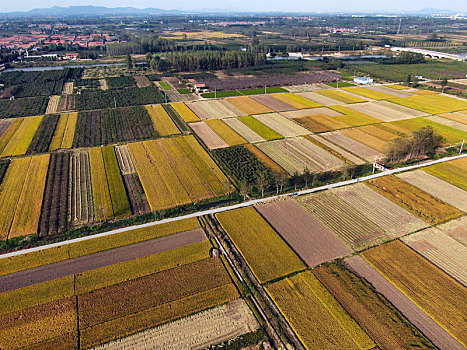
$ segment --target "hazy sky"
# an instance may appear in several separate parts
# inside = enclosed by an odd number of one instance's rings
[[[431,0],[359,0],[333,0],[329,1],[285,0],[244,0],[224,1],[202,0],[173,0],[169,1],[133,0],[33,0],[12,1],[2,0],[0,12],[25,11],[34,8],[47,8],[55,5],[64,7],[76,5],[91,5],[113,7],[129,7],[144,8],[151,7],[165,9],[194,10],[206,9],[225,9],[239,11],[278,11],[301,12],[382,12],[398,12],[418,10],[431,7],[439,9],[447,9],[456,11],[467,12],[467,0],[451,0],[447,1]]]

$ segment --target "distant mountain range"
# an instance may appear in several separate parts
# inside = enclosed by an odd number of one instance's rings
[[[240,13],[242,12],[225,9],[205,9],[194,11],[171,10],[167,10],[155,8],[150,8],[140,9],[132,7],[120,7],[112,8],[100,6],[85,5],[87,6],[77,6],[63,7],[55,6],[48,8],[40,8],[27,11],[23,11],[0,13],[1,17],[26,17],[30,16],[41,17],[64,17],[87,16],[120,16],[143,15],[170,15],[214,13]],[[450,10],[443,10],[432,8],[427,8],[418,11],[402,12],[397,14],[415,15],[422,16],[440,14],[452,15],[458,12]],[[368,15],[385,14],[389,14],[386,12],[380,13],[367,13]],[[275,15],[287,12],[274,11]],[[271,12],[264,11],[263,13],[271,14]],[[262,12],[251,12],[254,13],[260,13]]]

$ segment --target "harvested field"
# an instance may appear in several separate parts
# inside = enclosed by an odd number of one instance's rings
[[[385,129],[387,128],[382,127],[382,124],[376,124],[374,125],[369,125],[358,127],[359,130],[361,130],[367,134],[376,137],[381,140],[388,141],[390,141],[400,136],[400,135],[390,129]]]
[[[331,96],[327,96],[323,94],[317,93],[317,91],[313,92],[305,92],[297,94],[298,95],[302,97],[306,98],[319,104],[323,106],[328,106],[341,105],[345,103],[337,99],[331,98]]]
[[[255,96],[251,96],[252,99],[256,101],[274,111],[277,112],[287,111],[294,110],[295,108],[288,104],[282,101],[277,99],[270,95],[257,95]]]
[[[397,90],[406,90],[410,88],[408,87],[403,85],[397,84],[389,84],[387,85],[383,85],[386,87]]]
[[[307,349],[371,349],[376,346],[371,339],[349,315],[310,271],[308,271],[266,286],[266,289],[301,341]]]
[[[196,114],[194,114],[192,110],[188,108],[186,104],[182,102],[173,102],[175,103],[170,103],[170,104],[174,109],[186,123],[199,121],[200,120]]]
[[[221,103],[221,100],[207,100],[203,101],[197,101],[190,103],[185,104],[201,119],[221,119],[231,117],[235,117],[240,115],[244,115],[244,113],[239,114],[235,113],[230,109],[225,106],[225,105]]]
[[[0,323],[2,326],[0,329],[0,347],[3,349],[23,349],[42,348],[41,343],[53,340],[58,337],[64,337],[68,334],[75,333],[62,345],[61,349],[71,349],[75,347],[77,343],[76,335],[77,329],[76,307],[75,302],[72,298],[67,298],[47,304],[34,307],[6,315],[0,317]]]
[[[353,104],[348,106],[348,108],[357,112],[366,114],[373,117],[385,122],[389,122],[417,117],[425,116],[426,114],[413,109],[397,105],[393,103],[386,101],[374,101],[358,104]]]
[[[380,159],[385,158],[383,154],[343,134],[338,131],[321,134],[322,137],[331,142],[347,150],[368,162],[372,162],[376,159]]]
[[[433,227],[426,230],[424,230],[402,238],[402,241],[421,255],[444,271],[459,282],[466,286],[467,284],[467,250],[465,246],[441,231],[437,228]]]
[[[344,115],[335,117],[338,120],[344,122],[353,126],[359,126],[377,123],[381,123],[381,120],[370,116],[364,113],[358,112],[353,110],[348,107],[344,106],[331,106],[330,108]]]
[[[60,98],[59,105],[57,111],[59,112],[63,112],[75,110],[76,102],[76,95],[64,95]]]
[[[62,152],[51,153],[45,188],[44,197],[41,210],[38,233],[42,236],[46,236],[51,234],[67,232],[68,228],[67,217],[69,201],[68,197],[69,193],[69,178],[70,154]]]
[[[384,233],[383,229],[371,221],[353,207],[330,192],[321,192],[297,198],[297,201],[302,205],[324,224],[346,244],[355,250],[360,250],[382,242],[388,240],[388,236]]]
[[[168,350],[188,349],[201,350],[237,337],[241,335],[255,331],[258,327],[257,321],[246,303],[242,300],[238,299],[227,304],[180,319],[159,327],[147,330],[135,335],[110,343],[96,347],[95,350],[119,349],[123,347],[128,348],[151,348],[155,346]]]
[[[9,119],[1,119],[0,122],[0,140],[2,137],[7,131],[14,121],[15,120],[11,118]]]
[[[224,148],[230,145],[225,141],[204,121],[194,123],[190,123],[189,125],[197,135],[209,149],[214,150],[212,149]]]
[[[466,132],[467,132],[467,124],[466,124],[449,119],[437,116],[428,116],[430,117],[426,117],[426,119],[436,123],[445,125],[450,127],[456,129]]]
[[[376,136],[367,133],[359,127],[354,128],[346,129],[339,131],[344,135],[348,136],[358,142],[359,141],[369,147],[385,155],[387,149],[388,141],[382,139]]]
[[[313,270],[313,273],[319,280],[332,294],[351,316],[375,342],[380,349],[389,350],[399,349],[398,350],[415,348],[428,349],[434,349],[434,347],[428,339],[410,324],[408,320],[382,297],[367,283],[353,273],[337,264],[333,263]]]
[[[128,145],[122,145],[118,146],[115,146],[115,149],[120,169],[123,175],[126,175],[136,173],[136,172],[128,147]]]
[[[467,216],[463,216],[463,217],[453,220],[437,226],[437,228],[441,230],[467,247]]]
[[[35,117],[21,118],[19,124],[13,123],[11,126],[3,136],[0,142],[3,145],[0,145],[0,150],[3,146],[3,150],[1,152],[0,157],[13,156],[24,155],[27,151],[31,142],[33,139],[35,134],[38,129],[43,117],[39,116],[40,117]]]
[[[312,172],[318,172],[326,170],[332,170],[340,168],[344,166],[344,162],[313,143],[301,137],[297,137],[297,138],[281,140],[258,144],[257,147],[272,159],[289,173],[292,175],[296,172],[303,173],[305,168],[307,168]]]
[[[180,131],[162,106],[163,105],[157,104],[159,105],[146,105],[145,107],[148,113],[151,118],[155,130],[159,136],[169,136],[173,135],[180,134]]]
[[[57,113],[60,99],[62,97],[55,95],[50,97],[48,103],[47,108],[45,114],[52,114]]]
[[[352,254],[352,250],[345,245],[324,225],[296,202],[290,199],[284,199],[261,204],[255,206],[259,212],[275,229],[281,236],[309,267],[314,267],[326,262]]]
[[[321,107],[322,105],[299,95],[296,95],[292,93],[287,93],[289,94],[276,94],[270,95],[277,99],[297,109],[305,109],[317,107]]]
[[[239,120],[258,135],[266,140],[271,140],[284,138],[280,134],[273,130],[256,119],[252,116],[244,116],[237,119]]]
[[[139,88],[151,86],[152,83],[151,82],[145,75],[134,75],[133,77],[136,83],[137,87],[139,87]]]
[[[364,87],[350,87],[349,88],[345,88],[341,89],[344,90],[353,94],[359,95],[363,97],[368,98],[375,100],[386,100],[390,99],[395,98],[395,96],[384,92]]]
[[[317,133],[347,128],[351,127],[351,125],[340,121],[332,117],[322,114],[317,114],[319,115],[308,116],[292,119],[296,122],[311,131]]]
[[[49,146],[49,151],[53,151],[59,149],[68,149],[72,147],[78,117],[78,113],[74,113],[66,114],[61,114],[51,142]]]
[[[246,114],[248,115],[255,114],[260,114],[273,112],[273,110],[251,98],[244,96],[236,97],[228,98],[224,100],[231,104],[238,108]]]
[[[344,186],[332,189],[330,191],[344,201],[350,206],[354,208],[374,223],[383,229],[390,238],[395,238],[428,227],[428,224],[383,196],[362,183],[359,183],[348,186]]]
[[[467,345],[467,335],[465,331],[465,316],[467,311],[465,301],[467,297],[467,289],[398,240],[363,252],[362,256],[377,270],[408,297],[463,345]]]
[[[216,133],[230,146],[241,145],[247,143],[247,141],[235,131],[231,128],[222,120],[216,119],[208,120],[205,123]]]
[[[451,161],[443,163],[437,164],[422,168],[424,171],[458,187],[467,192],[467,180],[465,174],[466,169],[467,165],[467,160],[464,158],[455,161]]]
[[[123,179],[128,196],[130,204],[131,210],[134,214],[139,215],[145,213],[150,212],[151,209],[138,176],[135,172],[131,174],[123,175]]]
[[[94,209],[93,196],[90,165],[89,160],[89,155],[88,151],[78,151],[71,154],[70,164],[69,187],[70,194],[69,195],[70,200],[69,205],[69,221],[76,225],[84,224],[94,221]]]
[[[72,82],[67,82],[65,83],[64,84],[62,94],[66,95],[71,94],[73,93],[74,85],[74,83]]]
[[[333,143],[318,135],[308,135],[304,137],[316,144],[330,153],[334,155],[338,158],[348,163],[355,164],[363,164],[367,162],[353,154],[354,153],[349,152]]]
[[[292,137],[310,134],[308,130],[288,119],[277,113],[269,113],[271,114],[256,115],[255,118],[265,125],[285,137]]]
[[[448,204],[461,210],[467,213],[467,191],[465,191],[428,173],[421,170],[414,170],[416,171],[407,172],[396,175],[398,177],[414,186],[415,186]]]
[[[270,158],[253,144],[246,144],[244,147],[250,151],[253,155],[267,167],[273,171],[280,174],[288,174],[286,171]]]
[[[414,325],[436,346],[443,350],[448,350],[455,349],[460,350],[465,348],[457,341],[407,296],[399,290],[389,281],[367,262],[359,256],[355,256],[344,260],[344,265],[358,275],[367,280],[378,293],[380,293],[393,305]]]
[[[279,113],[287,118],[292,119],[310,116],[321,115],[325,115],[329,117],[341,116],[342,114],[330,108],[326,107],[316,107],[318,108],[306,109],[289,111],[285,112],[283,112]]]
[[[430,224],[438,224],[464,215],[464,213],[457,209],[424,191],[393,175],[386,176],[370,180],[366,182],[369,186],[397,204],[418,216]]]
[[[217,218],[236,246],[261,284],[271,280],[305,268],[305,266],[302,262],[280,237],[253,207],[247,207],[217,214]]]
[[[16,206],[15,214],[8,237],[9,238],[19,237],[36,233],[38,230],[39,221],[41,212],[41,208],[44,192],[48,168],[50,156],[49,154],[40,155],[32,157],[27,171],[27,175],[22,186],[21,193]]]
[[[439,115],[442,117],[450,120],[455,121],[459,123],[467,124],[467,116],[466,111],[461,111],[463,112],[444,113]],[[461,113],[464,112],[466,113]]]
[[[89,149],[89,154],[92,184],[95,216],[96,221],[106,220],[114,217],[114,213],[112,207],[112,201],[109,189],[109,186],[106,175],[106,170],[101,147]]]
[[[399,97],[407,97],[412,96],[412,93],[408,91],[404,91],[403,89],[397,89],[391,88],[388,86],[370,86],[366,89],[371,90],[372,90],[390,95],[393,96],[390,98]]]
[[[365,102],[368,100],[361,98],[360,98],[341,90],[337,89],[330,89],[326,90],[321,90],[314,92],[321,95],[332,99],[337,100],[346,104]]]
[[[417,95],[409,97],[393,99],[392,102],[430,114],[436,114],[454,112],[467,109],[467,101],[459,99],[453,98],[444,95],[434,94],[429,95]]]
[[[259,135],[239,120],[240,119],[234,118],[229,118],[222,120],[228,125],[240,135],[249,142],[260,142],[265,141],[265,139]]]

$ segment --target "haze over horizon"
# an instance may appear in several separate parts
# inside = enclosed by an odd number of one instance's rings
[[[453,0],[448,3],[440,3],[436,0],[426,0],[422,5],[417,1],[394,0],[390,2],[382,0],[373,1],[367,0],[348,1],[342,0],[335,0],[331,2],[305,2],[298,0],[290,0],[286,2],[279,0],[259,0],[254,2],[247,0],[238,0],[233,3],[216,2],[208,0],[200,0],[196,2],[181,0],[174,0],[169,3],[146,0],[135,0],[131,1],[115,0],[98,0],[91,2],[84,2],[81,0],[41,0],[37,1],[29,0],[25,0],[21,2],[8,2],[3,4],[1,12],[6,12],[27,11],[39,8],[49,8],[53,6],[67,7],[72,6],[84,6],[88,5],[114,7],[156,8],[166,10],[199,11],[206,9],[220,9],[228,11],[243,12],[269,12],[273,11],[282,12],[308,12],[312,13],[319,12],[327,13],[344,12],[354,13],[358,12],[365,13],[397,13],[417,11],[427,8],[433,8],[458,12],[467,12],[467,6],[465,0]]]

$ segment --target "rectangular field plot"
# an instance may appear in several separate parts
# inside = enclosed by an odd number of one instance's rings
[[[275,98],[298,109],[304,109],[317,107],[321,107],[322,105],[299,95],[296,95],[292,93],[287,93],[289,94],[277,94],[271,95]]]
[[[390,175],[366,181],[369,186],[397,204],[411,212],[431,224],[437,224],[465,215],[462,211],[446,203],[424,191],[393,175]]]
[[[240,135],[249,142],[253,143],[265,141],[265,139],[259,135],[238,119],[236,118],[225,118],[227,119],[222,120]]]
[[[179,205],[214,197],[221,196],[230,192],[232,187],[225,176],[193,136],[187,136],[128,144],[132,158],[152,211],[170,208]]]
[[[271,114],[256,115],[255,118],[268,127],[285,137],[291,137],[305,135],[311,133],[306,129],[277,113],[269,113]]]
[[[75,113],[64,114],[60,115],[52,140],[49,146],[49,151],[53,151],[59,149],[68,149],[72,147],[78,117],[78,113],[74,112]]]
[[[271,109],[276,112],[288,111],[296,109],[294,107],[282,101],[277,99],[270,95],[257,95],[255,96],[251,96],[252,99]]]
[[[411,108],[430,114],[436,114],[454,112],[467,109],[467,101],[459,99],[449,97],[442,95],[435,94],[431,95],[418,95],[409,97],[393,99],[392,102]]]
[[[237,119],[239,120],[249,128],[255,132],[257,134],[266,140],[272,140],[279,139],[283,138],[283,136],[262,123],[258,120],[256,119],[252,116],[244,116]]]
[[[383,154],[386,153],[388,141],[382,139],[378,137],[371,134],[367,133],[359,127],[354,127],[356,128],[351,128],[342,130],[339,132],[353,139],[358,142],[360,142],[373,149]],[[396,134],[394,138],[398,137]]]
[[[351,125],[340,121],[332,117],[322,114],[317,114],[319,115],[308,116],[292,119],[296,122],[311,131],[317,133],[336,130],[351,127]]]
[[[425,113],[386,101],[374,101],[357,104],[353,104],[346,107],[353,110],[373,117],[385,122],[407,119],[424,116],[427,114]]]
[[[362,256],[394,285],[430,316],[434,320],[444,328],[463,345],[467,346],[467,335],[465,331],[465,321],[467,289],[400,241],[395,241],[363,252]]]
[[[255,145],[251,144],[247,144],[243,146],[250,152],[260,161],[268,168],[274,172],[280,174],[288,175],[288,173],[280,166],[263,152],[257,147]]]
[[[345,135],[338,131],[324,133],[320,135],[325,139],[347,150],[368,162],[372,162],[376,159],[380,159],[384,157],[382,153],[368,146]]]
[[[465,191],[428,173],[421,170],[416,170],[414,171],[408,172],[396,175],[400,178],[439,199],[467,213],[467,191]]]
[[[363,97],[368,98],[375,100],[387,100],[396,97],[392,95],[387,93],[375,90],[370,89],[365,87],[351,87],[347,88],[342,89],[353,94],[359,95]]]
[[[319,280],[332,294],[351,316],[373,340],[378,345],[380,349],[408,349],[414,347],[422,349],[432,349],[433,345],[414,327],[410,323],[400,312],[391,305],[367,283],[353,273],[336,263],[333,263],[313,270],[313,273]]]
[[[225,141],[204,121],[199,121],[201,122],[189,123],[190,126],[197,135],[210,150],[221,148],[229,147],[229,144]]]
[[[305,265],[301,261],[282,239],[261,216],[253,207],[247,207],[216,214],[217,218],[236,246],[241,253],[260,283],[264,283],[273,279],[304,269]]]
[[[423,256],[465,286],[467,285],[467,247],[457,241],[437,228],[433,227],[402,238],[403,242]]]
[[[315,91],[316,93],[321,95],[332,99],[337,100],[346,104],[357,103],[366,102],[367,100],[353,95],[341,90],[337,89],[331,89],[327,90],[321,90]]]
[[[221,100],[207,100],[205,101],[198,101],[185,104],[201,119],[221,119],[231,117],[235,117],[246,114],[242,112],[240,113],[235,113],[224,104],[223,104]]]
[[[467,192],[467,180],[466,176],[467,166],[467,158],[463,158],[458,160],[441,163],[422,168],[422,170],[441,179],[458,187]]]
[[[159,105],[148,105],[144,106],[146,109],[152,121],[155,130],[159,136],[169,136],[173,135],[180,134],[180,131],[160,103]]]
[[[276,230],[281,236],[309,267],[314,267],[323,263],[339,258],[350,255],[353,251],[339,240],[329,229],[296,202],[290,199],[284,199],[257,205],[256,208],[259,212]]]
[[[130,348],[145,347],[151,347],[156,344],[165,350],[192,349],[202,349],[208,346],[218,344],[240,336],[247,333],[254,332],[259,326],[252,312],[243,300],[238,299],[221,306],[201,312],[137,334],[109,343],[93,348],[96,350],[109,350],[118,347]]]
[[[467,247],[467,216],[462,217],[458,218],[437,226],[441,230]]]
[[[273,110],[257,101],[249,97],[241,96],[243,97],[236,97],[228,98],[224,100],[233,105],[243,111],[246,115],[255,114],[260,114],[273,112]]]
[[[417,231],[428,226],[425,222],[370,188],[362,183],[339,187],[329,190],[334,194],[349,205],[357,210],[374,223],[383,229],[391,238],[395,238],[413,232]]]
[[[8,129],[3,135],[0,140],[0,157],[24,155],[27,151],[32,140],[43,118],[42,116],[38,117],[34,117],[22,118],[14,121]]]
[[[307,168],[312,172],[317,172],[327,170],[332,170],[340,168],[344,166],[344,162],[318,146],[303,138],[298,137],[296,138],[287,139],[257,144],[257,147],[283,168],[291,175],[296,172],[303,173],[304,169]]]
[[[337,157],[345,162],[352,164],[362,164],[366,163],[366,161],[352,153],[344,149],[333,143],[318,135],[308,135],[304,137],[320,147],[328,151]]]
[[[365,279],[376,291],[382,295],[393,305],[439,349],[448,350],[454,349],[461,350],[465,348],[456,340],[442,327],[436,322],[413,301],[395,286],[371,265],[360,256],[357,255],[352,257],[347,258],[343,261],[343,265],[354,273]],[[430,344],[423,342],[429,349],[434,349]]]
[[[298,337],[307,349],[372,349],[375,345],[368,335],[342,307],[311,272],[308,271],[266,286],[267,291]]]
[[[382,228],[378,226],[367,218],[353,207],[330,192],[319,192],[321,193],[312,194],[300,197],[296,200],[302,205],[323,223],[346,244],[355,250],[360,250],[379,243],[388,239]]]
[[[94,206],[92,188],[91,171],[88,150],[83,150],[81,151],[73,152],[70,157],[69,192],[70,204],[68,211],[69,221],[73,224],[77,225],[92,222],[94,221]]]
[[[366,89],[384,93],[393,96],[390,98],[401,97],[408,97],[414,95],[410,92],[399,89],[394,89],[387,86],[370,86]]]
[[[364,113],[358,112],[349,108],[345,106],[331,106],[330,108],[344,115],[335,117],[338,120],[349,124],[353,126],[359,126],[378,123],[382,121]]]
[[[200,120],[198,116],[182,102],[173,102],[175,103],[170,103],[170,104],[174,109],[186,123],[199,121]]]
[[[208,120],[207,119],[206,124],[215,132],[230,146],[240,145],[248,142],[235,131],[231,128],[222,120],[216,119]]]
[[[283,112],[279,113],[287,118],[292,119],[310,116],[321,115],[325,115],[329,117],[341,116],[343,114],[327,107],[316,107],[318,108],[306,109]]]
[[[329,96],[325,94],[321,94],[317,92],[303,92],[298,94],[296,95],[298,95],[308,99],[317,103],[323,106],[326,106],[341,105],[345,103],[336,98],[330,98],[333,96]]]
[[[439,115],[442,117],[460,123],[467,124],[467,111],[462,111],[460,112],[445,113]]]
[[[428,116],[430,117],[426,117],[426,119],[436,123],[445,125],[462,131],[467,132],[467,124],[461,123],[463,122],[458,122],[450,119],[437,116]]]

